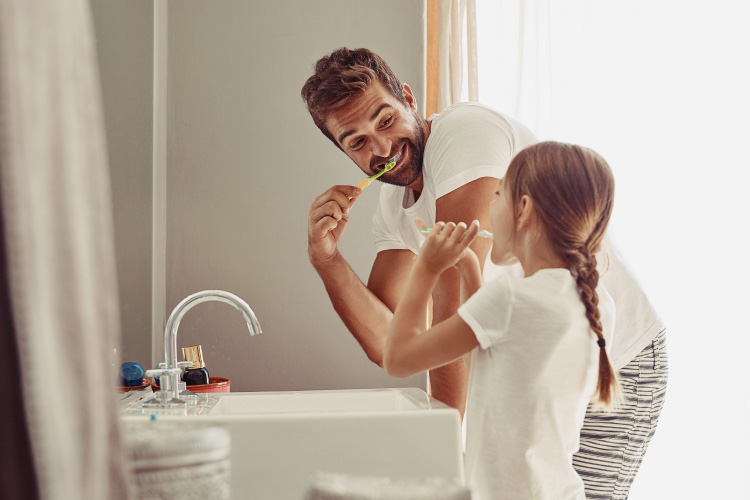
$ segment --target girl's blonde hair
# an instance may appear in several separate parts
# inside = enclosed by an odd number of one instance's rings
[[[606,351],[596,289],[599,280],[596,253],[600,248],[612,211],[614,198],[614,179],[610,168],[605,160],[593,150],[575,145],[549,141],[536,144],[521,151],[512,161],[506,174],[505,181],[513,208],[517,205],[522,196],[527,195],[533,199],[536,207],[535,214],[539,217],[551,246],[557,254],[563,258],[566,265],[576,279],[588,320],[600,346],[598,382],[594,397],[601,406],[612,408],[619,398],[619,386]]]

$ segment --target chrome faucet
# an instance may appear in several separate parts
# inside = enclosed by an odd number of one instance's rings
[[[177,362],[177,333],[181,319],[193,307],[202,302],[213,301],[225,302],[241,312],[247,324],[251,337],[262,332],[260,325],[254,313],[247,303],[232,293],[219,290],[205,290],[193,294],[185,298],[174,308],[167,321],[164,332],[165,360],[164,366],[154,370],[148,370],[146,374],[150,376],[160,376],[160,384],[161,390],[157,392],[154,399],[145,403],[144,406],[168,407],[186,405],[186,402],[180,399],[180,379],[181,367],[186,365]]]

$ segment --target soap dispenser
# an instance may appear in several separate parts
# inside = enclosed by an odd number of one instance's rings
[[[185,361],[192,361],[193,363],[192,367],[185,369],[182,378],[186,385],[186,386],[201,385],[209,384],[209,375],[204,362],[201,345],[195,345],[182,348],[183,357]]]

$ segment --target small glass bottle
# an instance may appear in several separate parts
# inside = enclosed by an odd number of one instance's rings
[[[183,358],[186,361],[192,361],[193,363],[192,367],[186,369],[183,374],[182,379],[185,382],[186,386],[209,384],[209,374],[205,366],[202,353],[202,345],[195,345],[182,348]]]

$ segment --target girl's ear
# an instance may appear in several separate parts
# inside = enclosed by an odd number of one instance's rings
[[[527,195],[523,195],[519,201],[517,208],[517,229],[527,229],[532,224],[534,205],[533,200]]]

